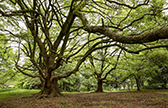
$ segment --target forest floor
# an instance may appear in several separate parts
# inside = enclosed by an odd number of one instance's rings
[[[62,97],[58,97],[41,99],[35,99],[31,97],[25,97],[19,96],[21,97],[15,97],[8,99],[4,99],[0,100],[0,108],[168,108],[168,90],[153,90],[151,91],[144,91],[120,92],[115,92],[95,93],[64,93]]]

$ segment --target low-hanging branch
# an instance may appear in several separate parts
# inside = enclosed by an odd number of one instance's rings
[[[103,81],[103,83],[110,84],[121,84],[126,81],[129,77],[133,76],[135,74],[131,74],[125,78],[121,81],[120,82],[118,81],[109,81],[111,82],[107,81]]]
[[[76,11],[76,16],[81,20],[84,27],[82,28],[86,31],[90,33],[99,33],[104,35],[108,37],[114,41],[116,41],[122,43],[132,44],[136,44],[140,43],[138,44],[144,43],[151,42],[161,39],[167,39],[168,37],[168,27],[164,27],[151,32],[146,33],[138,35],[126,36],[116,33],[115,31],[110,29],[106,27],[98,26],[93,26],[89,25],[88,21],[84,14],[78,11],[77,13]]]

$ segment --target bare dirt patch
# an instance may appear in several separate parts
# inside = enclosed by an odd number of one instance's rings
[[[63,97],[59,97],[40,99],[35,99],[31,97],[19,98],[21,97],[16,98],[16,97],[12,99],[0,100],[0,108],[168,108],[168,95],[168,91],[163,91],[166,92],[165,94],[157,93],[157,91],[144,92],[140,91],[141,92],[118,92],[98,93],[68,93],[63,95]]]

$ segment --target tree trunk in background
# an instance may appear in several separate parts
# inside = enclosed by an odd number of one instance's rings
[[[128,89],[130,92],[130,84],[128,82]]]
[[[141,77],[137,77],[135,76],[137,88],[137,91],[140,91],[140,80],[139,82],[140,78]]]
[[[60,85],[61,83],[61,92],[63,92],[64,88],[63,82],[62,79]]]
[[[159,72],[155,70],[155,71],[160,78],[163,85],[162,87],[165,89],[166,87],[166,82],[164,82],[163,78],[160,72]]]
[[[130,80],[131,82],[131,89],[133,89],[133,88],[134,82],[133,84],[132,80]]]
[[[87,91],[90,91],[90,87],[87,87]]]
[[[64,82],[64,93],[66,90],[66,82]]]
[[[126,88],[126,86],[124,82],[123,85],[124,91]]]
[[[102,80],[98,80],[97,85],[97,90],[94,92],[103,92],[102,84],[103,84]]]

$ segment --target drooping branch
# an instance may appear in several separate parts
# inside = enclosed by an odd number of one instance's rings
[[[3,16],[3,17],[7,17],[18,16],[22,16],[26,14],[24,13],[31,13],[29,12],[37,13],[35,11],[27,9],[14,11],[9,12],[11,13],[5,12],[4,11],[0,9],[0,12],[1,16],[0,17]]]
[[[81,65],[85,60],[93,51],[105,48],[113,46],[115,46],[115,44],[111,44],[98,47],[95,47],[102,43],[107,43],[110,41],[108,40],[103,40],[99,42],[98,42],[91,47],[83,56],[78,62],[76,65],[76,67],[72,70],[68,72],[61,75],[53,76],[51,79],[51,80],[65,78],[69,77],[71,74],[76,73]]]
[[[168,45],[161,45],[149,47],[135,51],[133,51],[129,50],[124,47],[117,44],[115,45],[127,52],[130,53],[138,54],[143,51],[152,49],[159,48],[168,47]]]
[[[164,27],[151,32],[145,33],[140,35],[126,36],[119,34],[115,32],[113,31],[115,30],[110,30],[109,28],[100,26],[93,26],[89,25],[88,21],[84,14],[83,14],[80,12],[76,12],[76,14],[82,22],[83,26],[84,26],[83,29],[88,32],[91,33],[99,33],[103,34],[108,37],[114,40],[115,41],[123,43],[131,44],[135,44],[142,43],[151,42],[161,39],[167,39],[168,37],[168,27]]]
[[[119,53],[118,58],[117,56],[117,61],[114,67],[109,70],[102,79],[103,80],[105,80],[110,73],[114,70],[115,70],[118,64],[119,59],[122,52],[122,49]]]
[[[131,74],[125,78],[121,81],[120,82],[118,81],[110,81],[112,82],[107,81],[103,81],[103,83],[110,84],[121,84],[126,81],[129,77],[133,76],[135,74]]]

